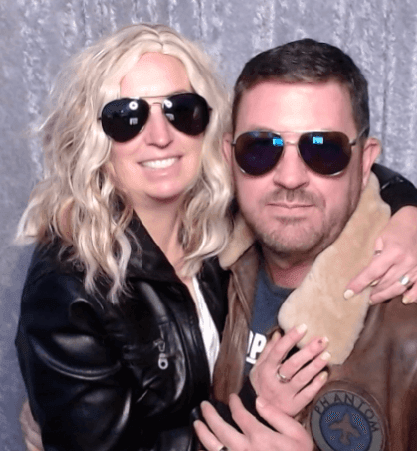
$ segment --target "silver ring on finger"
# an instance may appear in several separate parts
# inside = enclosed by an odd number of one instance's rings
[[[280,366],[277,371],[277,376],[280,382],[282,383],[286,383],[290,382],[291,378],[291,377],[286,376],[282,374],[281,374],[280,370]]]
[[[224,446],[223,446],[218,450],[221,451],[229,451],[228,447]]]
[[[406,274],[401,277],[400,277],[399,281],[401,285],[406,286],[408,285],[410,281],[410,277]]]

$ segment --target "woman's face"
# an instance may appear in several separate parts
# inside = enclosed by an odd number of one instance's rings
[[[121,81],[121,97],[130,97],[134,98],[151,96],[151,99],[144,99],[151,105],[148,118],[142,131],[131,140],[124,143],[113,142],[111,160],[112,174],[118,187],[124,191],[133,202],[133,206],[137,212],[143,208],[156,207],[159,203],[177,202],[188,186],[193,184],[199,173],[203,135],[191,136],[179,131],[170,124],[164,115],[160,104],[155,102],[162,102],[164,98],[175,93],[188,92],[192,90],[185,68],[181,62],[175,57],[158,53],[145,53]]]

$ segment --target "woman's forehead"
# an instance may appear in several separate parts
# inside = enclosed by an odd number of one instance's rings
[[[165,96],[177,92],[187,91],[191,90],[191,85],[185,67],[179,59],[173,56],[160,53],[145,53],[140,58],[136,64],[132,67],[122,79],[120,85],[121,95],[132,97],[159,96]]]

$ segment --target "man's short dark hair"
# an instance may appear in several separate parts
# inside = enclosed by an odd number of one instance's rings
[[[354,121],[358,132],[368,129],[361,136],[367,136],[369,129],[369,106],[367,82],[360,70],[349,56],[338,48],[329,44],[318,42],[312,39],[303,39],[279,46],[261,53],[250,60],[243,69],[235,85],[232,116],[233,124],[233,131],[235,130],[238,110],[243,93],[259,83],[274,80],[290,83],[303,82],[319,83],[334,80],[347,88],[350,95]]]

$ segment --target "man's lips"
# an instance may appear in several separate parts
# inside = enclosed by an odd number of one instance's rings
[[[272,202],[267,202],[269,203],[267,205],[279,207],[288,209],[307,208],[315,206],[312,204],[308,204],[292,203]]]

